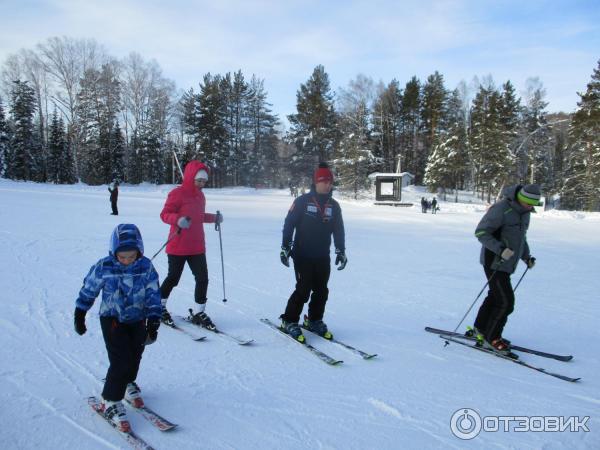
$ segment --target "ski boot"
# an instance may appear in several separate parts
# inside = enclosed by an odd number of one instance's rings
[[[144,407],[144,402],[141,396],[141,390],[135,382],[130,382],[127,386],[125,394],[125,400],[129,402],[134,408],[140,408]]]
[[[123,403],[120,401],[111,401],[103,399],[101,410],[105,418],[113,424],[118,431],[122,432],[127,433],[131,432],[131,426],[127,418],[126,412]]]
[[[190,316],[189,318],[191,322],[212,331],[216,330],[216,327],[208,315],[204,311],[200,312],[194,314],[192,309],[189,309]]]
[[[466,337],[473,338],[475,339],[476,343],[475,345],[478,347],[482,347],[483,346],[484,338],[483,334],[475,327],[469,327],[468,325],[466,333],[465,334]]]
[[[161,318],[161,322],[168,326],[173,327],[175,327],[175,324],[170,314],[167,310],[166,307],[163,307],[162,312]]]
[[[329,332],[326,324],[321,320],[309,320],[308,316],[305,315],[303,324],[305,328],[314,333],[324,338],[329,340],[333,339],[333,335]]]
[[[282,319],[282,323],[281,324],[280,329],[287,334],[288,334],[293,338],[301,343],[305,343],[305,338],[299,325],[295,322],[288,322]]]
[[[483,348],[490,350],[512,359],[518,359],[518,355],[515,354],[510,351],[510,347],[504,342],[502,338],[496,338],[490,342],[486,340],[483,341]]]

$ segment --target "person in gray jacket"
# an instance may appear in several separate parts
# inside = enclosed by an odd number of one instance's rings
[[[531,269],[535,264],[535,258],[531,256],[526,236],[530,221],[530,215],[535,206],[540,206],[541,191],[538,184],[508,186],[504,191],[502,199],[490,207],[477,226],[475,235],[482,245],[480,261],[483,266],[489,285],[488,294],[480,308],[471,333],[477,336],[479,342],[486,348],[511,356],[509,341],[502,339],[502,333],[508,317],[513,312],[515,300],[510,278],[520,259]]]

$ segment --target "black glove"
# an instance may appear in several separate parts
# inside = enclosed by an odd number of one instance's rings
[[[340,265],[337,270],[343,270],[345,267],[348,261],[344,251],[338,250],[336,250],[336,255],[335,265]]]
[[[536,258],[531,256],[530,256],[525,259],[525,263],[529,269],[531,269],[535,266]]]
[[[287,267],[289,267],[290,248],[286,246],[282,246],[281,248],[280,257],[281,263]]]
[[[217,211],[215,221],[216,224],[220,224],[224,221],[223,216],[220,212],[221,211]]]
[[[158,329],[160,325],[160,318],[149,318],[146,325],[147,337],[144,345],[150,345],[154,343],[157,339],[157,335]]]
[[[86,333],[87,329],[85,323],[85,321],[86,311],[76,307],[74,315],[74,327],[76,332],[80,335],[82,335]]]

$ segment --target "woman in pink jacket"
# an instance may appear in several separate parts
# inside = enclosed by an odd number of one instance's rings
[[[163,308],[162,321],[167,325],[173,326],[173,321],[166,307],[167,300],[173,288],[178,284],[186,261],[195,277],[195,306],[191,321],[209,329],[215,329],[215,326],[205,311],[208,282],[208,275],[205,248],[204,223],[220,223],[223,219],[221,214],[215,214],[205,213],[206,200],[202,190],[208,180],[209,170],[207,166],[199,161],[193,159],[185,167],[182,185],[174,189],[170,192],[160,215],[163,222],[171,225],[169,237],[171,237],[166,248],[168,259],[168,274],[160,287]]]

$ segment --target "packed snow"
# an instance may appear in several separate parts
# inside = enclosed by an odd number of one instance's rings
[[[374,206],[372,199],[350,200],[338,196],[345,218],[348,265],[344,271],[333,270],[325,319],[336,338],[379,356],[367,361],[333,344],[307,333],[309,343],[345,363],[330,367],[292,341],[258,321],[263,317],[277,321],[294,286],[293,270],[279,263],[282,222],[293,199],[286,190],[206,189],[207,211],[224,214],[222,231],[227,303],[223,303],[219,238],[212,225],[206,225],[210,286],[207,312],[221,329],[256,341],[244,347],[200,329],[207,339],[197,343],[177,331],[161,327],[157,343],[146,348],[138,379],[146,404],[180,426],[174,431],[162,434],[140,415],[127,409],[134,430],[158,449],[311,449],[488,448],[549,449],[600,448],[600,355],[598,351],[600,214],[541,211],[532,217],[528,239],[538,265],[527,273],[516,293],[516,307],[504,335],[519,345],[575,356],[569,363],[522,354],[523,361],[581,379],[578,383],[566,382],[466,347],[450,344],[423,330],[426,325],[453,330],[485,283],[473,230],[486,209],[484,204],[441,202],[438,215],[421,214],[419,199],[431,195],[413,187],[404,192],[403,201],[414,201],[414,207]],[[0,180],[0,287],[3,299],[0,321],[0,408],[2,449],[87,449],[128,448],[127,443],[88,407],[86,397],[100,394],[108,363],[97,316],[99,298],[87,317],[88,333],[81,337],[72,330],[75,299],[90,266],[107,253],[110,233],[118,223],[135,223],[142,232],[147,256],[152,256],[167,239],[168,227],[158,217],[170,186],[120,186],[119,216],[111,216],[106,186],[58,186]],[[469,407],[483,416],[542,416],[587,417],[588,432],[483,431],[471,441],[454,437],[449,424],[454,412]],[[184,316],[193,303],[194,279],[188,267],[168,303],[170,311]],[[153,260],[162,280],[167,273],[166,256],[163,251]],[[463,325],[471,323],[481,302],[480,298]],[[526,267],[522,263],[513,277],[513,285]]]

